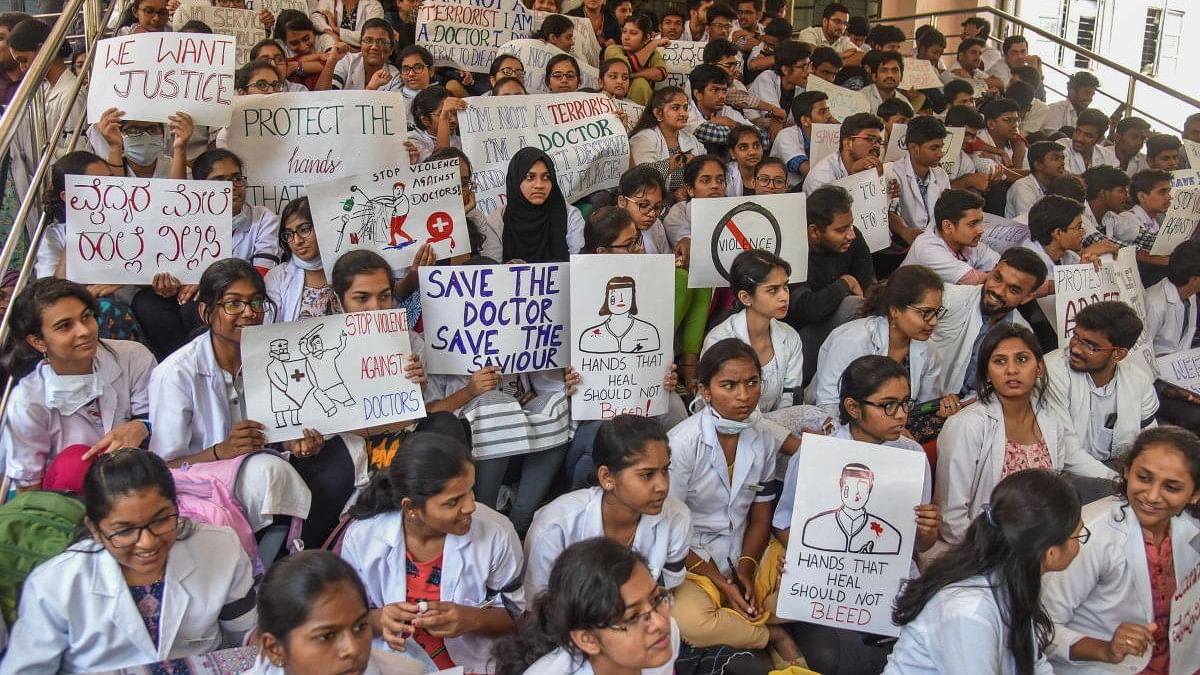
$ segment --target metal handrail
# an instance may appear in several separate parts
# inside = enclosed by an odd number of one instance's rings
[[[1182,133],[1182,129],[1178,128],[1173,124],[1162,119],[1135,106],[1129,107],[1126,101],[1113,95],[1102,89],[1097,89],[1096,93],[1120,104],[1126,104],[1126,116],[1136,115],[1154,122],[1156,122],[1177,133]],[[1043,61],[1042,65],[1061,75],[1068,77],[1072,74],[1061,68],[1057,64],[1047,61]],[[1052,87],[1043,84],[1048,91],[1052,91],[1066,99],[1066,94]]]

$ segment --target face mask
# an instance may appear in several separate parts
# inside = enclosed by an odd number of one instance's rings
[[[713,418],[715,427],[718,433],[729,435],[739,434],[753,426],[761,418],[761,413],[756,407],[752,412],[745,420],[741,421],[730,420],[722,417],[710,404],[709,408]]]
[[[243,208],[232,217],[232,229],[236,231],[244,229],[249,225],[249,209]]]
[[[154,165],[162,154],[164,149],[164,142],[161,134],[147,134],[136,136],[127,136],[123,137],[124,147],[124,154],[131,162],[143,166]]]
[[[48,367],[43,370],[45,401],[48,408],[59,410],[63,415],[72,415],[100,396],[102,389],[99,379],[95,373],[80,375],[57,375],[52,368]]]
[[[321,257],[316,255],[312,260],[306,261],[301,259],[297,256],[293,255],[290,259],[291,263],[296,267],[303,270],[314,271],[322,269],[323,265]]]
[[[403,95],[407,98],[411,99],[415,97],[419,90],[411,89],[404,85],[402,88]]]

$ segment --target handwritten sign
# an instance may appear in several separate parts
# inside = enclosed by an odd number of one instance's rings
[[[791,265],[790,283],[802,282],[807,279],[808,248],[805,197],[803,193],[698,199],[692,202],[692,253],[689,271],[689,288],[719,288],[729,286],[728,275],[734,259],[744,250],[761,249],[778,255]]]
[[[1028,225],[1021,224],[997,215],[985,212],[983,215],[984,233],[981,241],[998,253],[1002,253],[1008,249],[1030,240],[1031,236]]]
[[[1170,675],[1184,675],[1200,672],[1200,626],[1196,626],[1200,619],[1200,564],[1181,574],[1177,573],[1177,578],[1181,580],[1172,599],[1170,614],[1169,642],[1170,656]]]
[[[309,10],[306,0],[245,0],[246,8],[258,11],[259,10],[266,9],[272,13],[276,17],[284,10],[289,9],[293,9],[306,14]]]
[[[1184,169],[1172,171],[1172,190],[1200,188],[1200,169]]]
[[[469,374],[483,366],[496,365],[505,373],[525,372],[561,368],[569,364],[569,287],[568,266],[560,263],[455,267],[423,267],[419,270],[425,334],[425,368],[434,374]]]
[[[674,285],[674,257],[670,255],[576,255],[571,257],[571,363],[583,379],[571,401],[572,418],[578,420],[609,419],[619,414],[660,415],[667,411],[669,393],[662,384],[673,357],[673,303],[662,301],[660,290]]]
[[[234,90],[233,73],[239,62],[235,60],[234,40],[226,36],[162,32],[122,36],[102,40],[97,44],[87,99],[89,120],[98,120],[106,109],[115,107],[126,112],[125,119],[152,122],[165,122],[179,111],[189,114],[196,125],[225,126],[230,120]]]
[[[812,125],[812,137],[810,143],[810,167],[814,166],[823,158],[839,151],[840,124],[833,124],[817,123]]]
[[[883,155],[883,162],[892,162],[901,160],[907,154],[906,136],[907,124],[903,123],[893,123],[885,144]]]
[[[533,16],[519,0],[434,0],[421,3],[417,13],[416,41],[433,55],[436,66],[448,66],[474,72],[487,72],[501,45],[511,40],[530,37],[533,25]]]
[[[173,24],[176,31],[189,21],[196,20],[201,21],[210,27],[215,34],[234,37],[236,48],[236,64],[248,64],[250,51],[256,43],[265,38],[266,34],[257,11],[249,9],[237,9],[197,3],[188,3],[180,6],[173,15]]]
[[[965,136],[965,129],[961,127],[948,127],[943,147],[944,153],[940,166],[952,177],[956,174],[958,165]],[[894,123],[887,141],[883,158],[884,162],[900,161],[907,153],[907,145],[906,140],[907,124],[901,123]]]
[[[1153,255],[1170,255],[1179,244],[1191,238],[1200,220],[1200,187],[1191,189],[1173,189],[1171,206],[1166,214],[1150,252]]]
[[[1200,348],[1197,348],[1178,353],[1165,355],[1157,358],[1158,371],[1162,378],[1170,383],[1191,391],[1196,394],[1200,395]]]
[[[905,56],[903,77],[899,86],[901,90],[941,89],[943,85],[936,68],[928,60]]]
[[[403,144],[407,137],[403,97],[394,92],[340,90],[239,96],[235,100],[233,118],[228,129],[228,147],[243,159],[249,200],[279,213],[290,200],[303,195],[306,185],[339,176],[363,174],[405,162],[408,154]]]
[[[430,244],[437,258],[442,259],[469,251],[458,159],[424,163],[414,166],[393,166],[364,174],[308,185],[311,209],[326,273],[330,278],[336,260],[350,250],[366,248],[381,254],[396,271],[406,270],[412,263],[417,250],[423,242]]]
[[[520,59],[525,69],[524,82],[527,91],[531,94],[550,94],[546,79],[547,65],[550,59],[557,55],[566,53],[554,46],[537,39],[522,38],[508,41],[501,46],[497,53],[512,55]],[[598,68],[579,61],[580,88],[599,89],[599,73]]]
[[[600,56],[602,51],[597,40],[589,19],[585,17],[568,16],[561,14],[571,21],[574,26],[573,36],[574,40],[570,52],[581,64],[585,64],[598,69],[601,62]],[[532,11],[534,19],[532,29],[535,33],[541,26],[545,18],[554,14],[550,12]]]
[[[420,386],[406,378],[403,371],[412,353],[405,309],[391,309],[311,318],[290,322],[246,327],[242,333],[243,362],[249,371],[245,377],[247,417],[263,424],[269,443],[300,438],[307,427],[328,434],[399,422],[425,417],[425,409]]]
[[[1120,300],[1131,306],[1139,318],[1145,323],[1146,315],[1145,291],[1141,279],[1136,260],[1136,247],[1126,246],[1119,250],[1113,261],[1104,263],[1105,267],[1111,269],[1120,294]],[[1128,360],[1142,367],[1152,374],[1156,374],[1156,361],[1147,331],[1143,330],[1130,353],[1141,357]]]
[[[594,192],[615,187],[629,162],[629,142],[626,130],[615,114],[617,108],[605,94],[561,94],[470,98],[468,108],[458,113],[459,129],[463,148],[473,167],[478,208],[487,214],[505,204],[506,175],[510,157],[521,148],[531,146],[540,148],[553,159],[558,182],[567,202],[575,202]]]
[[[801,450],[791,461],[800,463],[798,473],[805,479],[797,485],[784,574],[778,600],[778,615],[784,618],[877,634],[897,636],[901,630],[891,622],[891,608],[903,580],[909,576],[916,531],[912,508],[921,503],[926,461],[924,454],[842,439],[804,433]],[[864,525],[848,534],[838,521],[857,522],[865,517]]]
[[[868,245],[870,251],[875,252],[886,248],[892,243],[888,219],[888,199],[885,187],[878,173],[873,169],[868,169],[833,182],[847,190],[853,199],[851,210],[856,226]]]
[[[657,49],[662,56],[667,72],[667,78],[656,84],[656,88],[662,88],[668,86],[676,86],[681,88],[690,95],[690,84],[689,75],[695,67],[703,63],[703,52],[707,42],[675,40]]]
[[[853,114],[866,112],[875,113],[866,95],[859,91],[852,90],[832,83],[816,76],[809,76],[807,90],[825,92],[828,97],[828,102],[832,115],[838,120],[843,121]]]
[[[1200,169],[1200,143],[1186,139],[1182,139],[1183,148],[1190,168],[1196,169]]]
[[[157,272],[169,273],[184,283],[197,283],[208,264],[232,254],[232,188],[229,182],[71,175],[66,182],[67,230],[65,257],[67,275],[71,280],[85,284],[149,284]]]
[[[1120,293],[1111,268],[1105,267],[1098,269],[1092,264],[1078,264],[1074,265],[1056,265],[1054,270],[1055,296],[1055,327],[1059,337],[1059,345],[1065,345],[1074,331],[1076,314],[1086,306],[1102,301],[1119,300]]]

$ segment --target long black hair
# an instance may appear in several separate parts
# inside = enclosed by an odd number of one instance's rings
[[[890,357],[876,354],[860,356],[847,365],[840,378],[839,385],[838,406],[840,423],[844,425],[852,423],[852,419],[845,405],[845,400],[850,399],[861,402],[878,391],[886,382],[898,378],[904,378],[907,389],[909,373],[905,367]]]
[[[443,491],[447,482],[463,475],[474,462],[466,445],[451,436],[435,432],[416,432],[404,438],[388,469],[377,473],[347,513],[351,519],[366,519],[401,509],[402,500],[408,498],[416,508],[421,508],[430,499]]]
[[[288,262],[293,256],[289,244],[284,238],[284,228],[289,219],[295,216],[307,219],[310,225],[314,225],[308,196],[301,196],[290,201],[280,213],[278,242],[280,253],[280,263]]]
[[[663,110],[668,103],[677,96],[682,96],[686,101],[688,97],[686,93],[682,88],[675,86],[667,86],[655,91],[632,130],[628,131],[630,137],[643,130],[657,127],[660,122],[654,110]]]
[[[543,656],[561,647],[578,660],[584,657],[569,634],[575,630],[599,629],[611,626],[622,618],[626,608],[620,588],[632,577],[637,566],[646,564],[643,558],[631,549],[607,537],[597,537],[575,543],[564,550],[553,565],[546,588],[533,602],[528,613],[520,620],[517,631],[494,643],[492,655],[496,665],[495,675],[518,675]]]
[[[5,372],[17,380],[29,374],[43,357],[25,339],[30,336],[43,337],[42,330],[43,311],[63,299],[76,298],[92,311],[93,315],[99,315],[99,302],[84,286],[71,281],[54,277],[46,277],[31,282],[13,299],[9,312],[10,330],[7,336],[0,365]]]
[[[116,501],[132,493],[155,489],[167,500],[173,504],[178,504],[174,480],[164,460],[153,452],[140,448],[126,448],[99,455],[88,468],[83,480],[82,492],[86,521],[98,530],[100,522],[110,514]],[[92,533],[81,523],[76,539],[76,543],[92,539]],[[189,522],[181,519],[178,538],[183,539],[190,535],[192,528]]]
[[[107,171],[107,162],[97,155],[88,151],[80,150],[68,153],[53,164],[51,172],[51,188],[44,193],[44,206],[48,216],[53,222],[62,224],[66,222],[66,203],[61,194],[66,191],[66,176],[71,175],[85,175],[88,167],[97,163],[104,165]]]
[[[979,347],[976,374],[976,389],[979,393],[980,402],[988,403],[994,394],[994,387],[988,378],[988,364],[992,355],[1002,341],[1011,338],[1019,339],[1024,342],[1039,364],[1044,364],[1044,355],[1039,342],[1031,330],[1021,325],[1009,323],[1001,323],[988,331]],[[1040,404],[1048,384],[1047,376],[1044,367],[1038,376],[1031,394],[1031,405],[1036,406]]]
[[[786,276],[790,277],[791,271],[791,265],[785,260],[773,253],[760,249],[750,249],[739,253],[735,258],[730,268],[730,286],[735,298],[739,300],[734,307],[738,311],[743,311],[748,307],[740,302],[740,292],[745,291],[753,298],[758,287],[764,283],[773,270],[782,269]]]
[[[1042,561],[1047,550],[1066,542],[1080,522],[1080,502],[1074,488],[1061,477],[1043,469],[1028,469],[1011,474],[1002,480],[992,492],[991,501],[970,525],[962,542],[932,563],[921,576],[907,582],[895,602],[892,615],[893,623],[905,625],[915,620],[937,593],[949,586],[979,575],[988,577],[1007,629],[1007,647],[1014,657],[1018,675],[1032,675],[1037,656],[1052,641],[1054,626],[1039,599],[1042,582]]]

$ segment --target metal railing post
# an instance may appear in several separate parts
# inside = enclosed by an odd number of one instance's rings
[[[1134,115],[1134,100],[1135,88],[1138,81],[1134,78],[1130,77],[1128,80],[1128,84],[1125,103],[1124,116],[1126,119]]]
[[[100,0],[84,0],[83,11],[84,9],[84,28],[85,44],[90,45],[94,44],[97,36],[101,34],[103,29],[102,18],[103,13]]]

